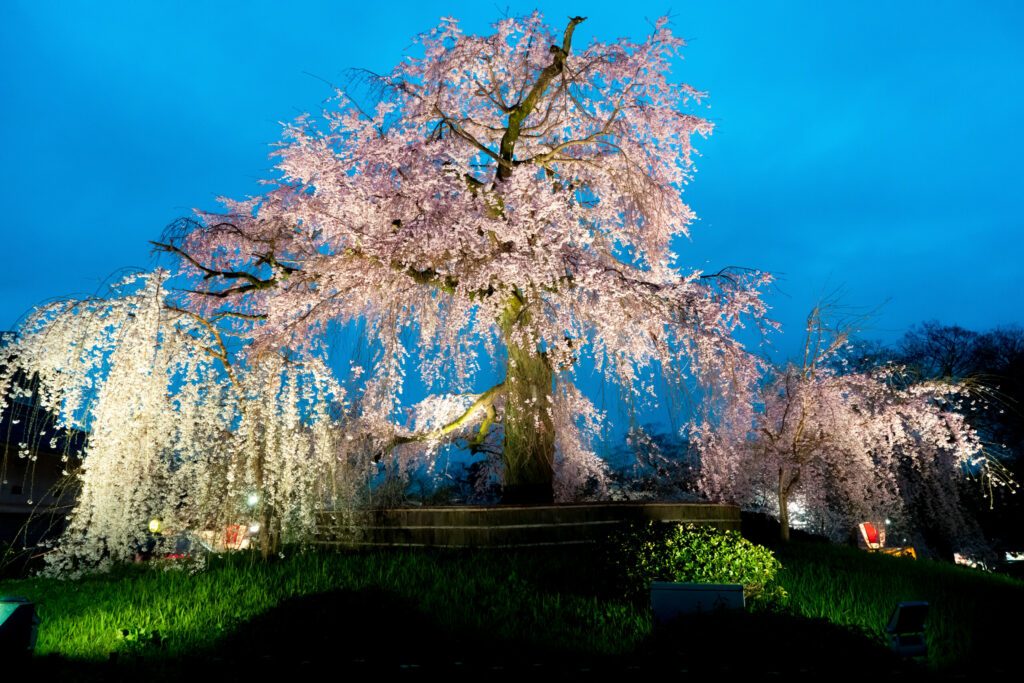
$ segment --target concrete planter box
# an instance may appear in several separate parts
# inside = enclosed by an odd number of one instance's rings
[[[746,607],[742,584],[708,584],[673,582],[651,582],[651,603],[655,625],[664,625],[681,617],[693,615],[706,614],[722,611],[741,611]]]

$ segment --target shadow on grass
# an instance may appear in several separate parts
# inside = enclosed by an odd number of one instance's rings
[[[870,677],[901,672],[923,674],[927,670],[917,662],[901,660],[882,644],[860,632],[837,626],[824,620],[810,619],[782,613],[719,613],[685,618],[657,630],[645,643],[640,658],[648,657],[653,664],[660,668],[697,673],[759,673],[786,674],[817,673],[823,675],[862,675]]]
[[[337,591],[291,598],[246,623],[205,651],[183,658],[169,658],[153,643],[121,651],[108,662],[83,662],[56,657],[34,658],[30,673],[54,676],[51,680],[181,680],[185,677],[216,678],[220,681],[304,678],[323,670],[357,676],[396,672],[411,676],[426,675],[457,679],[509,672],[547,677],[583,671],[631,673],[680,673],[777,672],[781,674],[923,671],[914,665],[900,662],[879,644],[858,633],[825,622],[778,614],[723,614],[691,618],[660,630],[644,641],[635,653],[618,657],[580,657],[576,643],[550,643],[543,649],[493,637],[487,632],[462,632],[445,627],[410,603],[378,589]]]

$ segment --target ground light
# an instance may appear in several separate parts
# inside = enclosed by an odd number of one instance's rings
[[[35,645],[40,620],[35,613],[35,605],[26,598],[15,596],[1,596],[0,601],[0,658],[27,656],[33,652]]]
[[[890,644],[893,651],[898,655],[905,658],[922,657],[927,657],[927,643],[925,637],[925,629],[930,603],[922,601],[913,602],[899,602],[885,629],[890,638]]]

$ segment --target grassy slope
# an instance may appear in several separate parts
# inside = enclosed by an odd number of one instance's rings
[[[40,605],[43,622],[36,652],[78,659],[104,660],[115,651],[165,656],[244,650],[254,642],[278,643],[281,649],[325,649],[340,659],[387,658],[398,652],[414,659],[457,659],[472,651],[491,661],[521,661],[523,651],[539,659],[594,657],[650,651],[650,618],[646,608],[615,598],[598,554],[582,551],[379,552],[293,555],[265,566],[246,557],[216,558],[208,571],[196,574],[131,566],[115,575],[66,582],[39,579],[0,582],[0,594],[26,594]],[[1010,668],[1016,657],[1012,642],[1017,630],[996,627],[999,614],[1020,614],[1024,605],[1024,583],[932,562],[890,558],[823,544],[795,543],[779,552],[785,568],[781,576],[796,614],[860,629],[876,640],[893,607],[899,600],[928,599],[933,607],[929,634],[933,665],[948,669],[983,662],[989,667]],[[701,638],[718,627],[751,654],[750,641],[764,635],[763,652],[794,658],[811,649],[829,649],[828,641],[808,647],[805,635],[827,630],[828,624],[762,615],[737,624],[701,626]],[[159,647],[126,643],[117,638],[120,629],[158,630],[166,641]],[[838,650],[846,642],[841,634],[831,641]],[[819,653],[827,662],[844,654]],[[694,647],[691,660],[701,660],[700,648]]]
[[[343,590],[350,598],[338,606],[337,620],[358,622],[356,628],[382,628],[389,638],[399,638],[404,623],[416,622],[410,640],[441,630],[457,641],[481,637],[506,643],[523,642],[546,648],[557,642],[559,648],[584,654],[628,652],[650,628],[646,611],[622,601],[596,598],[585,575],[574,589],[572,574],[580,574],[578,563],[554,553],[426,552],[302,553],[265,565],[242,556],[216,560],[208,571],[194,574],[129,567],[114,576],[93,577],[74,582],[36,579],[0,583],[0,593],[27,595],[38,603],[43,622],[36,653],[99,660],[126,646],[117,636],[120,629],[158,630],[165,641],[161,652],[172,656],[197,651],[289,598]],[[391,623],[372,624],[376,617],[366,604],[368,594],[387,606]],[[312,628],[331,628],[323,623]]]
[[[1024,582],[1005,576],[985,573],[936,561],[898,558],[864,552],[854,548],[812,543],[795,543],[777,552],[784,566],[781,581],[791,596],[790,609],[805,616],[826,619],[835,624],[860,628],[879,638],[896,604],[902,601],[924,600],[930,603],[927,633],[931,665],[942,669],[982,665],[1000,669],[1016,668],[1019,661],[1019,620],[1024,613]]]

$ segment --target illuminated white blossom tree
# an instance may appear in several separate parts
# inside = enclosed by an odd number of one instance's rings
[[[47,557],[54,572],[66,574],[128,560],[153,539],[146,534],[150,519],[160,519],[165,530],[184,531],[224,530],[227,524],[262,524],[262,548],[267,554],[284,541],[306,541],[314,532],[317,512],[338,502],[349,502],[358,479],[350,472],[352,445],[345,440],[338,417],[346,394],[314,357],[291,363],[275,355],[247,368],[234,365],[220,334],[207,320],[167,305],[166,272],[159,272],[133,276],[118,284],[107,298],[60,302],[39,308],[25,324],[0,369],[0,385],[5,389],[0,410],[13,409],[12,402],[31,391],[39,408],[54,419],[56,428],[89,433],[82,450],[64,453],[65,470],[77,490],[74,509],[58,548]],[[36,442],[20,443],[19,457],[35,459]]]

